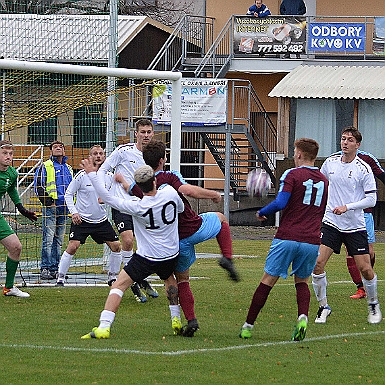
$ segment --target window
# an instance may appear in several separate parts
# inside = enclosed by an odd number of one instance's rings
[[[376,100],[366,99],[364,100],[359,100],[358,117],[358,128],[364,137],[360,148],[373,154],[380,159],[385,159],[384,134],[385,108],[385,100]]]
[[[53,117],[45,120],[41,122],[34,123],[28,126],[28,144],[40,144],[47,145],[57,139],[57,117]]]
[[[104,111],[104,106],[102,104],[82,107],[74,111],[74,139],[73,146],[76,148],[88,148],[95,144],[99,144],[101,145],[105,144],[106,138],[106,124],[101,123]]]
[[[318,155],[320,157],[326,157],[340,149],[339,145],[336,141],[336,110],[335,101],[332,99],[297,99],[297,105],[295,129],[295,138],[307,137],[316,140],[319,144],[320,147]]]

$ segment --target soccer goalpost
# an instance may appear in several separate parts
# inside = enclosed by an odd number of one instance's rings
[[[108,150],[119,144],[133,140],[134,123],[139,117],[151,117],[151,90],[157,80],[167,80],[172,82],[171,128],[156,133],[158,139],[166,141],[170,150],[170,169],[180,170],[181,128],[181,73],[177,72],[118,68],[0,59],[0,66],[2,81],[2,114],[1,137],[12,141],[14,145],[14,166],[19,172],[18,188],[23,204],[30,209],[40,213],[40,204],[33,191],[33,176],[35,169],[50,155],[47,146],[51,141],[58,139],[65,143],[68,161],[77,172],[80,160],[88,156],[88,149],[95,144],[100,144]],[[3,215],[18,235],[23,246],[19,272],[16,277],[16,284],[27,286],[53,286],[54,281],[40,281],[41,219],[34,225],[17,213],[8,197],[2,201],[2,211]],[[73,259],[68,276],[68,285],[88,285],[107,284],[106,263],[103,246],[95,243],[90,239],[81,246]],[[0,285],[5,283],[5,254],[0,260]],[[62,247],[63,253],[68,241],[68,235],[66,235]],[[67,233],[70,225],[70,218],[67,223]]]

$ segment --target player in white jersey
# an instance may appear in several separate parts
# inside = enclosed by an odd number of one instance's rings
[[[328,201],[323,220],[324,223],[336,228],[340,231],[349,232],[362,231],[366,230],[363,208],[372,207],[376,204],[376,183],[372,172],[368,164],[356,156],[351,162],[343,162],[343,154],[332,156],[326,159],[321,168],[323,174],[328,176],[329,182],[333,187],[328,196]],[[348,211],[343,215],[337,215],[333,212],[334,208],[341,205],[341,202],[348,206]]]
[[[115,169],[115,174],[122,174],[126,180],[131,184],[134,180],[134,173],[137,168],[145,164],[142,154],[142,148],[153,138],[154,134],[153,126],[151,121],[147,119],[141,119],[136,122],[136,143],[131,143],[119,145],[108,157],[100,169],[103,172],[107,172],[111,169]],[[112,208],[112,218],[120,235],[122,244],[122,249],[121,253],[124,264],[128,262],[133,253],[133,242],[134,238],[132,217],[128,214]],[[146,291],[149,296],[156,298],[159,294],[145,279],[140,282],[134,284],[131,288],[134,294],[135,298],[138,302],[147,302],[147,297],[141,290],[140,286]],[[111,188],[111,194],[122,198],[126,198],[126,192],[119,183],[113,181]],[[109,285],[117,278],[110,274]]]
[[[99,199],[97,194],[88,176],[83,169],[76,175],[67,188],[65,195],[66,204],[72,216],[72,220],[69,237],[69,242],[61,257],[58,269],[57,286],[64,286],[64,281],[72,259],[81,244],[84,244],[88,236],[91,236],[93,240],[99,244],[106,243],[111,250],[110,266],[110,270],[118,274],[120,270],[121,254],[120,256],[121,247],[119,239],[107,217],[105,206]],[[98,145],[90,147],[89,158],[93,163],[98,169],[105,160],[105,154],[103,148]],[[111,184],[113,175],[111,173],[103,179],[108,183],[107,187],[109,188]],[[111,265],[114,261],[116,265]]]
[[[100,325],[81,338],[110,338],[110,328],[120,304],[124,293],[129,286],[153,273],[157,273],[165,283],[167,297],[170,302],[170,310],[174,334],[180,333],[181,325],[179,320],[177,324],[179,331],[174,324],[175,319],[180,320],[180,310],[178,303],[178,292],[176,280],[173,274],[177,261],[179,250],[178,221],[178,214],[184,211],[184,204],[176,191],[169,185],[157,191],[154,172],[150,166],[142,166],[135,171],[135,181],[145,194],[142,199],[134,197],[119,198],[112,195],[105,189],[98,174],[90,161],[86,159],[81,162],[84,169],[88,174],[99,196],[107,203],[116,209],[133,215],[137,244],[137,250],[120,273],[117,280],[113,284],[100,317]]]
[[[327,284],[325,266],[333,252],[339,255],[342,244],[345,244],[348,254],[353,256],[357,266],[363,277],[363,282],[367,293],[368,309],[368,322],[372,324],[381,323],[382,317],[377,292],[377,277],[370,262],[369,248],[363,209],[374,206],[377,198],[375,179],[370,166],[356,155],[362,139],[361,133],[353,127],[349,127],[343,130],[341,137],[341,146],[342,154],[332,156],[326,159],[320,170],[329,179],[329,188],[328,199],[321,230],[322,236],[319,254],[312,276],[313,287],[320,306],[315,321],[317,323],[326,323],[326,319],[332,313],[327,301],[326,288]]]
[[[356,287],[357,291],[349,298],[356,299],[366,298],[366,294],[360,272],[356,266],[354,258],[346,254],[346,261],[349,273]],[[375,240],[375,230],[373,214],[373,208],[366,208],[364,211],[364,216],[366,224],[366,229],[368,237],[370,259],[372,267],[374,267],[375,261],[375,252],[374,248]],[[375,177],[385,185],[385,172],[380,163],[374,155],[368,152],[359,149],[357,152],[357,156],[367,163],[371,168]]]

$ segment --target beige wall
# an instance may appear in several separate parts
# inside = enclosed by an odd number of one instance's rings
[[[251,83],[267,112],[276,112],[278,107],[278,98],[272,98],[268,96],[270,92],[275,86],[286,74],[282,73],[266,74],[252,74],[236,72],[226,74],[226,78],[231,79],[245,79],[250,80]]]
[[[385,15],[385,5],[383,1],[379,0],[338,0],[338,2],[331,0],[317,0],[317,15],[334,16],[332,15],[341,16],[378,16]]]

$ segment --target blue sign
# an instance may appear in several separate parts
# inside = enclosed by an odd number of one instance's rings
[[[308,30],[308,51],[339,52],[365,52],[365,47],[366,31],[364,23],[310,23]]]

